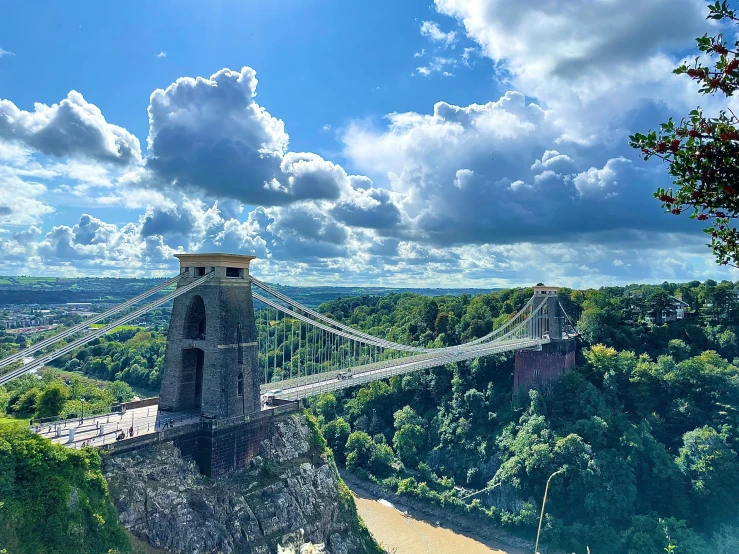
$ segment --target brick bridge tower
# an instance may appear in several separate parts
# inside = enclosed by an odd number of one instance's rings
[[[514,399],[521,393],[525,393],[532,389],[542,389],[550,386],[563,375],[574,367],[577,343],[575,339],[563,334],[565,317],[557,295],[559,287],[536,286],[534,290],[533,310],[536,310],[541,304],[546,303],[538,315],[537,329],[543,329],[548,331],[551,342],[543,345],[541,350],[516,350],[513,392]],[[530,325],[533,331],[534,325],[533,321]]]
[[[159,410],[167,411],[199,410],[204,418],[225,419],[260,411],[257,334],[249,276],[249,263],[255,256],[224,254],[177,254],[181,270],[188,270],[187,277],[179,281],[178,286],[183,286],[210,272],[215,273],[211,278],[174,300],[166,345],[164,369],[159,400]]]

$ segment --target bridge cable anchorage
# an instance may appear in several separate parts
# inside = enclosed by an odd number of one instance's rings
[[[94,330],[80,338],[56,350],[37,358],[25,365],[0,377],[0,386],[5,384],[24,374],[40,369],[49,362],[73,351],[77,348],[109,332],[119,326],[125,324],[196,287],[212,277],[215,273],[211,271],[188,284],[178,288],[174,291],[123,316],[102,328]]]
[[[0,367],[7,365],[54,344],[59,341],[72,335],[86,330],[90,325],[105,319],[157,293],[180,280],[187,273],[186,269],[176,276],[136,296],[101,313],[90,317],[80,323],[53,336],[33,344],[19,351],[0,360]]]
[[[422,350],[411,353],[390,347],[388,354],[384,353],[385,344],[398,344],[365,334],[372,339],[366,339],[328,326],[313,320],[257,293],[252,292],[253,298],[287,317],[295,318],[307,324],[306,328],[307,334],[312,327],[313,344],[318,347],[312,358],[318,357],[318,371],[304,372],[303,377],[283,379],[280,397],[291,396],[291,389],[304,390],[308,387],[314,393],[313,385],[347,379],[336,368],[342,369],[341,357],[344,341],[360,343],[360,349],[367,348],[369,362],[356,361],[351,369],[356,377],[369,372],[377,375],[372,380],[388,377],[393,367],[412,367],[402,373],[512,350],[538,348],[551,341],[546,334],[548,330],[548,311],[546,303],[541,303],[533,309],[531,303],[505,324],[496,330],[500,336],[493,341],[485,342],[474,341],[458,346]],[[364,382],[352,378],[342,386],[326,385],[328,391]],[[268,376],[261,388],[266,389],[270,380]],[[332,353],[339,349],[335,359]]]

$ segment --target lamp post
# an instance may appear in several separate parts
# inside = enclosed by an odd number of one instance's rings
[[[535,554],[539,554],[538,548],[539,540],[543,518],[545,509],[545,505],[547,497],[548,490],[551,479],[556,475],[565,471],[565,468],[563,467],[551,474],[547,480],[544,493],[540,518],[537,534],[535,549]]]
[[[84,407],[86,399],[83,395],[81,398],[81,405],[82,407],[81,412],[81,416],[80,423],[82,423],[84,419]]]

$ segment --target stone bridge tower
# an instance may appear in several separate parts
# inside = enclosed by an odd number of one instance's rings
[[[577,343],[575,338],[569,338],[564,332],[565,316],[559,302],[558,295],[559,287],[536,286],[534,290],[533,310],[536,310],[541,304],[545,303],[538,315],[536,323],[530,322],[530,330],[548,334],[551,342],[542,346],[541,350],[516,350],[513,392],[514,398],[533,388],[542,389],[550,386],[564,374],[575,366],[576,352]]]
[[[174,300],[167,340],[164,369],[159,400],[159,409],[165,411],[199,410],[204,418],[224,419],[260,411],[257,333],[249,276],[249,263],[255,256],[224,254],[178,254],[181,270],[188,270],[187,277],[179,281],[178,286],[183,286],[213,271],[213,277]]]

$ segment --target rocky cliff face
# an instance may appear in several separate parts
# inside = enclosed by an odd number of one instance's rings
[[[294,541],[297,534],[306,542],[323,545],[329,554],[382,553],[359,519],[351,494],[339,477],[334,463],[316,426],[303,415],[291,415],[275,421],[271,437],[262,442],[258,456],[253,459],[249,468],[212,480],[201,475],[194,460],[183,456],[172,444],[164,444],[105,459],[104,470],[111,496],[118,510],[121,523],[134,534],[154,547],[177,553],[197,554],[216,553],[273,554]]]

